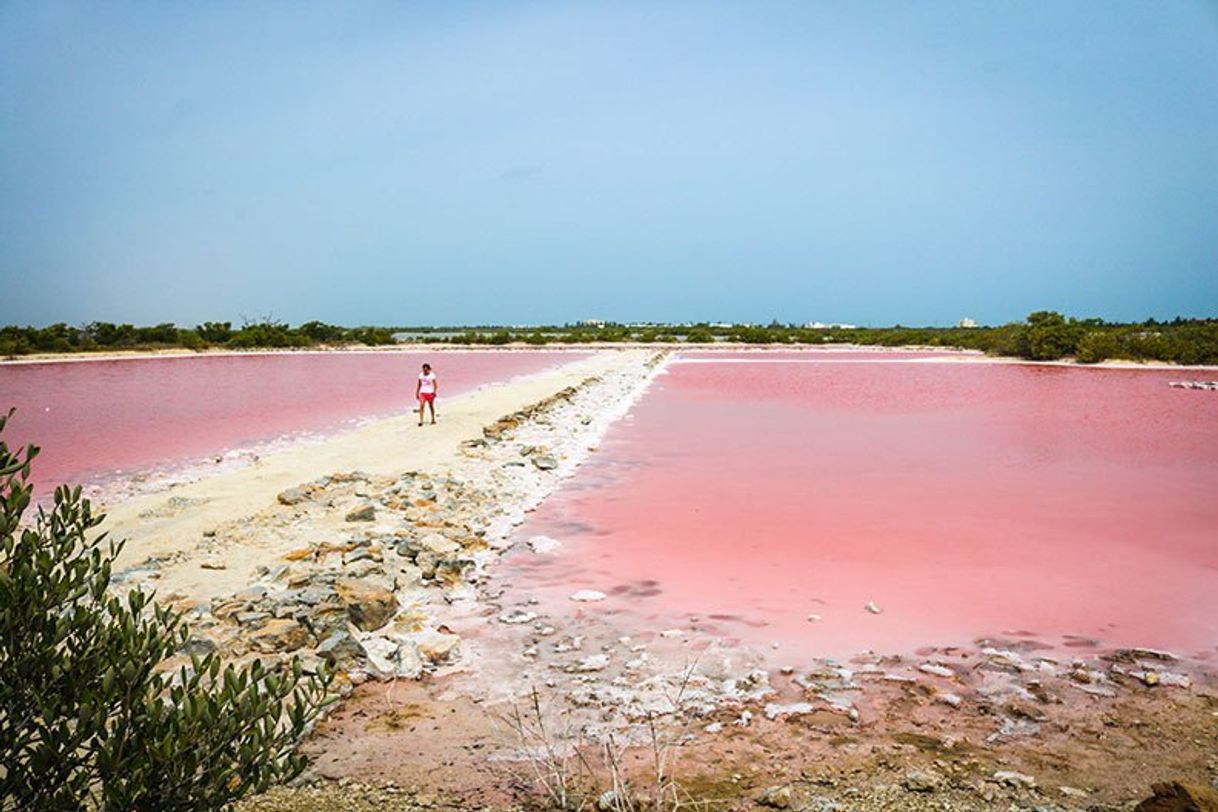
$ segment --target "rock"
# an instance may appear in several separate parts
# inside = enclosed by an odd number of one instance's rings
[[[342,555],[342,561],[343,565],[349,565],[360,561],[373,559],[372,551],[366,547],[361,547]]]
[[[217,647],[214,641],[209,638],[192,635],[182,646],[179,650],[182,654],[189,656],[198,656],[203,657],[215,651]]]
[[[435,631],[428,631],[420,635],[416,640],[417,648],[420,655],[428,662],[435,665],[443,664],[451,661],[458,656],[461,639],[458,635]]]
[[[961,697],[955,693],[945,692],[936,694],[935,700],[954,708],[960,707],[963,701]]]
[[[531,550],[537,554],[551,554],[556,552],[561,546],[561,542],[555,539],[545,536],[534,536],[528,540],[528,544]]]
[[[883,611],[877,604],[870,600],[864,607],[867,612],[874,614],[879,614]]]
[[[534,466],[541,471],[548,471],[558,468],[558,463],[552,455],[536,455],[531,458]]]
[[[460,544],[453,541],[442,533],[429,533],[417,542],[418,549],[428,551],[444,558],[450,555],[455,555],[460,552]]]
[[[605,654],[598,654],[586,657],[574,663],[568,665],[563,669],[570,673],[588,673],[602,670],[607,667],[610,661],[610,657]]]
[[[1152,796],[1139,803],[1133,812],[1218,812],[1218,792],[1202,785],[1177,782],[1152,784]]]
[[[356,627],[364,631],[373,631],[385,625],[397,611],[398,603],[394,593],[380,583],[345,578],[337,581],[334,588],[340,600],[346,608],[351,621]]]
[[[354,509],[347,513],[345,519],[348,522],[366,522],[375,520],[375,506],[368,504]]]
[[[403,644],[381,637],[372,637],[362,643],[369,662],[369,669],[373,675],[380,679],[390,679],[397,677],[416,679],[421,676],[423,669],[422,659],[413,645]]]
[[[780,785],[767,788],[757,797],[757,801],[760,805],[777,809],[787,809],[791,807],[793,800],[793,791],[791,785]]]
[[[630,809],[635,808],[628,798],[613,790],[609,790],[602,793],[596,800],[596,807],[599,812],[615,812],[615,810]]]
[[[272,613],[261,611],[242,611],[236,613],[233,617],[239,625],[246,626],[252,626],[261,624],[264,621],[272,617]]]
[[[344,630],[332,632],[316,649],[317,655],[339,668],[349,668],[361,662],[365,656],[364,648],[351,634]]]
[[[580,590],[570,595],[570,600],[577,602],[594,602],[606,600],[606,594],[602,592],[594,590]]]
[[[795,702],[793,703],[769,703],[765,706],[764,711],[766,718],[772,721],[782,716],[789,716],[807,714],[813,712],[814,707],[811,703],[803,702]]]
[[[907,790],[913,792],[933,792],[941,786],[943,779],[939,774],[931,770],[914,769],[907,772],[902,779],[901,784]]]
[[[452,589],[466,582],[476,566],[475,561],[468,559],[446,559],[438,562],[435,567],[432,577],[445,588]]]
[[[210,556],[205,558],[200,562],[200,566],[202,569],[213,570],[223,570],[227,568],[227,564],[217,556]]]
[[[1180,657],[1169,651],[1144,648],[1134,648],[1130,651],[1135,657],[1145,659],[1154,659],[1164,661],[1177,661]]]
[[[308,644],[309,634],[305,627],[293,619],[271,619],[259,628],[248,635],[247,639],[254,650],[263,653],[292,652]]]
[[[956,676],[955,672],[948,667],[932,663],[924,663],[918,666],[918,671],[932,675],[947,678],[951,678]]]
[[[420,569],[425,578],[431,578],[435,576],[438,565],[444,560],[452,558],[461,552],[461,546],[440,533],[431,533],[418,540],[412,540],[399,547],[399,553],[404,546],[406,553],[406,557],[412,560]]]
[[[1187,676],[1165,672],[1157,672],[1159,685],[1185,688],[1190,688],[1192,684],[1191,678]]]
[[[262,576],[264,579],[272,581],[277,581],[281,579],[289,573],[289,566],[280,564],[273,568],[266,568],[266,572]]]
[[[998,782],[1016,788],[1034,789],[1036,786],[1036,780],[1031,776],[1013,771],[998,771],[993,774],[993,779]]]
[[[294,506],[308,500],[309,496],[308,492],[304,489],[299,487],[293,487],[279,493],[276,500],[281,504],[287,506]]]
[[[381,565],[371,558],[366,558],[357,561],[345,567],[344,574],[353,579],[361,579],[367,576],[375,574],[384,573]]]
[[[523,610],[513,610],[499,615],[498,620],[502,623],[509,625],[518,625],[531,622],[538,617],[535,613]]]

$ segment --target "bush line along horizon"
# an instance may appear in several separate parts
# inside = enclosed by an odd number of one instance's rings
[[[754,344],[819,345],[835,343],[883,346],[923,346],[979,350],[989,354],[1039,360],[1073,358],[1084,364],[1113,359],[1198,364],[1218,364],[1218,318],[1117,323],[1095,318],[1069,318],[1053,311],[1036,311],[1022,321],[998,326],[944,327],[807,327],[773,321],[769,325],[675,324],[628,325],[610,322],[528,327],[472,326],[450,327],[343,327],[312,320],[296,327],[268,318],[234,328],[231,322],[205,322],[187,330],[169,322],[149,327],[95,322],[76,327],[61,323],[43,327],[0,326],[0,358],[43,352],[84,352],[123,349],[179,348],[196,351],[212,348],[249,349],[354,345],[381,346],[398,343],[395,332],[410,333],[406,341],[499,346],[521,343],[537,347],[552,343],[712,343],[718,341]]]

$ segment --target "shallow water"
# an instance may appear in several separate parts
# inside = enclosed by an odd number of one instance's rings
[[[953,362],[901,353],[690,355],[672,365],[573,480],[530,517],[517,536],[550,535],[564,544],[554,557],[514,551],[496,576],[516,594],[537,597],[552,614],[613,613],[623,630],[696,626],[761,648],[777,644],[776,658],[844,656],[863,651],[906,652],[920,646],[965,644],[979,637],[1019,635],[1056,646],[1119,645],[1162,646],[1205,658],[1218,644],[1218,394],[1168,388],[1181,372]],[[581,587],[611,594],[605,602],[574,604],[568,596]]]
[[[94,482],[122,473],[149,472],[284,437],[323,433],[349,426],[359,420],[409,411],[414,407],[415,378],[423,361],[432,363],[440,380],[439,415],[445,398],[518,375],[539,372],[584,356],[576,353],[487,351],[431,353],[399,352],[279,353],[158,358],[154,357],[7,365],[0,365],[0,409],[18,408],[4,434],[9,447],[33,441],[42,449],[35,466],[35,479],[42,494],[59,482]]]

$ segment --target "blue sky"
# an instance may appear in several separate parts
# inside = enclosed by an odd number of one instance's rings
[[[264,317],[358,324],[532,323],[580,319],[844,321],[875,324],[950,323],[963,316],[1001,323],[1042,307],[1114,319],[1218,314],[1218,4],[1212,0],[1040,3],[698,2],[3,3],[0,7],[0,323],[233,319]]]

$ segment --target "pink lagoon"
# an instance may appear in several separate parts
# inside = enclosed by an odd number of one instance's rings
[[[1218,395],[1168,387],[1182,373],[1158,369],[1089,368],[980,361],[927,353],[873,352],[681,353],[625,418],[611,429],[598,454],[520,528],[518,540],[544,534],[563,543],[555,556],[516,551],[501,568],[500,577],[516,594],[534,596],[554,615],[606,613],[628,630],[697,629],[773,652],[777,660],[970,644],[980,638],[1019,638],[1051,647],[1158,646],[1203,659],[1215,654],[1218,636]],[[576,588],[605,592],[603,603],[572,603],[568,597]]]
[[[149,357],[0,365],[0,408],[18,408],[4,435],[11,447],[31,440],[39,445],[37,486],[43,495],[60,482],[88,483],[125,475],[156,472],[254,445],[341,430],[361,420],[405,412],[413,408],[414,380],[423,361],[431,361],[440,376],[443,399],[484,385],[546,370],[587,355],[583,353],[532,351],[388,352],[383,351],[223,354],[188,357]]]

